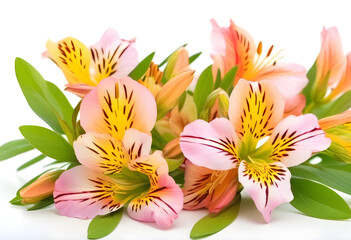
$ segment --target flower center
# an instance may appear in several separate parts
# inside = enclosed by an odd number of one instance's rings
[[[254,61],[253,62],[249,62],[246,68],[242,77],[243,78],[247,80],[254,80],[260,71],[270,65],[275,65],[277,61],[278,61],[284,57],[281,54],[282,50],[278,51],[275,55],[272,54],[274,46],[272,45],[268,50],[266,54],[262,54],[262,43],[261,41],[258,45],[257,50],[257,56],[256,56]]]
[[[140,172],[134,171],[132,171],[126,167],[124,167],[120,173],[114,175],[110,175],[110,177],[114,178],[116,180],[117,184],[116,188],[114,190],[115,195],[117,199],[121,199],[123,202],[127,202],[142,195],[147,192],[148,192],[151,186],[150,183],[148,176]]]

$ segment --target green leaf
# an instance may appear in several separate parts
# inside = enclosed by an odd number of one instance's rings
[[[309,216],[323,219],[336,220],[342,220],[351,218],[351,211],[348,205],[339,195],[329,188],[325,186],[315,182],[305,179],[291,178],[291,189],[295,198],[289,203],[294,207],[305,214]]]
[[[23,139],[19,139],[21,140],[14,140],[4,144],[1,146],[0,147],[0,161],[8,159],[13,157],[17,155],[28,151],[33,149],[33,147],[29,144],[27,140]]]
[[[192,229],[190,234],[190,238],[194,239],[198,239],[206,237],[216,233],[222,230],[231,224],[236,218],[238,214],[240,206],[241,199],[240,194],[238,194],[230,205],[216,214],[209,214],[197,222]]]
[[[167,58],[165,59],[159,64],[158,65],[159,68],[163,66],[163,65],[167,63],[168,59],[172,56],[172,54],[176,52],[179,48],[184,47],[188,44],[185,44],[179,47],[170,54],[169,54]]]
[[[224,90],[229,94],[230,94],[230,91],[229,91],[234,85],[234,81],[238,67],[239,66],[234,66],[234,67],[230,69],[224,77],[221,83],[220,88],[222,88]]]
[[[182,185],[184,184],[184,180],[185,172],[183,169],[178,168],[176,169],[175,170],[170,172],[169,174],[174,180],[177,184]]]
[[[27,101],[32,110],[42,119],[55,131],[59,133],[63,133],[60,123],[56,115],[47,100],[49,93],[46,82],[36,69],[24,60],[20,58],[16,58],[15,63],[15,69],[18,82]]]
[[[202,53],[203,52],[199,52],[195,54],[193,54],[193,55],[189,57],[189,65],[197,59]]]
[[[198,113],[201,113],[206,101],[208,95],[212,92],[213,88],[213,87],[213,86],[212,65],[211,65],[205,69],[201,74],[196,85],[194,93],[194,101],[197,107]]]
[[[150,54],[136,66],[136,68],[129,74],[129,78],[130,77],[135,80],[139,80],[145,73],[150,65],[154,56],[155,52],[154,52]]]
[[[160,150],[158,149],[163,149],[166,145],[167,143],[163,138],[159,132],[158,132],[156,128],[153,128],[152,132],[151,130],[152,138],[152,149],[153,149],[157,150],[156,149]]]
[[[185,90],[179,98],[178,103],[178,111],[180,112],[182,109],[184,105],[186,98],[187,93]]]
[[[19,167],[18,166],[17,171],[20,171],[38,162],[42,160],[46,157],[46,156],[42,154],[38,156],[27,162],[23,164]]]
[[[91,239],[96,239],[104,237],[108,235],[113,232],[118,225],[122,217],[123,213],[123,208],[111,213],[110,213],[106,215],[96,216],[90,223],[88,229],[88,238]]]
[[[312,111],[319,119],[338,114],[343,112],[347,110],[351,107],[351,91],[348,91],[335,100],[331,102],[324,104],[317,105]]]
[[[307,74],[308,82],[308,83],[304,89],[303,89],[302,93],[305,95],[306,99],[306,106],[313,102],[312,89],[315,83],[316,78],[317,70],[316,62],[315,62],[310,69]]]
[[[330,187],[343,192],[351,195],[351,172],[340,169],[330,167],[322,166],[300,165],[289,169],[291,173],[295,176],[308,179],[313,180],[326,185]]]
[[[67,167],[67,171],[68,170],[74,167],[81,165],[79,162],[74,162],[70,163],[71,164]]]
[[[48,101],[53,107],[57,112],[63,121],[72,129],[72,122],[73,108],[66,97],[60,89],[54,84],[48,81],[46,81],[47,87],[50,94],[48,96]]]
[[[214,89],[216,89],[220,86],[221,82],[221,74],[220,69],[218,69],[215,82],[214,87]]]
[[[50,130],[43,127],[35,126],[21,126],[20,131],[25,138],[31,145],[37,149],[42,153],[47,156],[62,162],[71,162],[76,161],[75,153],[72,146],[60,135]]]
[[[27,211],[29,211],[38,210],[48,206],[54,203],[53,195],[49,197],[44,199],[40,201],[35,203],[32,207],[28,208]]]
[[[168,163],[169,172],[171,172],[179,168],[180,166],[184,161],[184,156],[181,156],[177,158],[167,159],[166,158],[167,165]]]

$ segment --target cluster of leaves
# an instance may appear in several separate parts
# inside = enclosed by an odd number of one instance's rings
[[[56,169],[63,169],[70,168],[79,164],[75,156],[72,143],[82,132],[79,124],[76,120],[78,110],[73,108],[65,96],[56,85],[51,82],[47,81],[28,63],[24,59],[17,58],[15,62],[15,69],[18,82],[27,101],[34,113],[47,123],[51,129],[43,127],[29,125],[21,126],[19,129],[24,138],[6,143],[0,147],[0,161],[8,159],[25,152],[35,149],[39,151],[38,156],[21,165],[17,170],[20,171],[35,164],[48,157],[54,160],[49,166],[51,167],[28,182],[18,190],[15,198],[9,202],[15,205],[24,205],[18,191],[27,186],[38,178],[45,172]],[[32,205],[28,210],[34,210],[42,208],[53,203],[53,198],[49,197]]]

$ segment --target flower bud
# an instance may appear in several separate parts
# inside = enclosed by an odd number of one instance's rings
[[[189,58],[188,51],[183,47],[182,47],[177,50],[169,57],[167,65],[164,72],[164,77],[167,79],[169,79],[181,72],[189,66]]]
[[[207,97],[204,109],[201,115],[204,120],[210,121],[217,117],[223,117],[227,118],[228,116],[229,101],[229,97],[227,93],[222,89],[221,90],[220,88],[215,90]]]
[[[22,202],[25,203],[34,203],[46,198],[52,195],[55,186],[55,182],[64,170],[57,170],[55,171],[47,172],[43,174],[35,181],[29,185],[24,188],[20,190],[19,195],[23,198]]]
[[[158,110],[158,119],[159,119],[168,111],[175,106],[179,98],[191,83],[193,79],[194,75],[194,71],[189,69],[180,73],[173,77],[163,86],[159,92],[156,97],[156,101]]]

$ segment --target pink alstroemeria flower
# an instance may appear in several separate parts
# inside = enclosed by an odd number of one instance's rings
[[[119,209],[124,205],[128,203],[128,212],[131,217],[137,220],[149,222],[156,222],[160,227],[167,228],[177,217],[183,206],[183,195],[180,188],[168,174],[168,166],[166,161],[163,157],[161,151],[157,151],[150,155],[152,138],[149,133],[155,124],[157,111],[154,97],[145,87],[128,77],[122,79],[106,78],[83,99],[81,106],[81,124],[86,133],[78,138],[74,143],[75,153],[82,166],[78,166],[64,172],[56,182],[54,194],[55,206],[62,215],[84,219],[106,214]]]
[[[240,79],[243,78],[249,81],[258,81],[268,79],[279,89],[287,103],[285,112],[292,114],[300,114],[305,104],[305,98],[300,93],[307,84],[308,80],[306,76],[306,69],[302,66],[296,64],[282,63],[278,62],[282,57],[279,52],[273,55],[273,45],[268,49],[267,53],[263,54],[261,41],[257,47],[252,37],[248,32],[234,24],[231,19],[229,27],[220,27],[214,19],[211,20],[213,28],[211,36],[213,52],[211,56],[213,60],[213,73],[215,77],[219,68],[222,78],[233,66],[239,66],[236,74],[235,83]]]
[[[184,209],[189,210],[196,210],[204,207],[209,209],[209,213],[217,213],[234,199],[239,185],[238,178],[238,172],[237,168],[223,171],[214,170],[196,165],[187,159],[185,169],[185,181],[183,190],[184,196]]]
[[[122,78],[127,76],[136,66],[138,62],[137,57],[137,53],[135,47],[135,40],[130,41],[121,39],[116,31],[112,29],[108,29],[103,35],[98,43],[89,48],[75,38],[68,37],[56,43],[48,40],[46,45],[47,51],[42,55],[48,57],[57,64],[64,74],[68,82],[65,89],[81,97],[83,97],[96,86],[103,79],[109,77]]]
[[[180,146],[186,158],[196,165],[218,171],[238,170],[238,179],[254,201],[258,209],[262,214],[265,220],[269,223],[271,213],[274,208],[282,203],[291,201],[293,197],[290,187],[290,179],[291,175],[287,167],[295,166],[307,160],[313,153],[327,149],[332,141],[325,137],[324,131],[319,127],[317,118],[312,114],[296,116],[291,115],[283,119],[284,102],[279,91],[271,81],[250,82],[243,79],[238,82],[231,95],[229,106],[229,120],[225,118],[217,118],[209,123],[202,120],[197,120],[186,126],[181,135]],[[196,187],[201,181],[193,181],[189,176],[186,180],[186,184]],[[267,141],[258,147],[259,140],[269,136]]]

